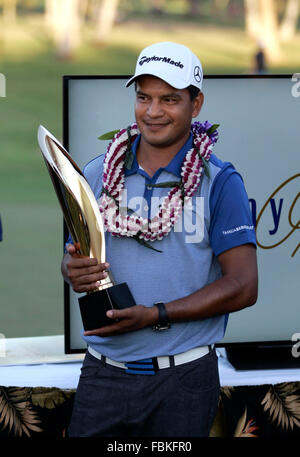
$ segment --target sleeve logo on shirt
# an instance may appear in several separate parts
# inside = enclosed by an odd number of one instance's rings
[[[223,235],[230,235],[230,234],[238,232],[242,230],[253,230],[254,228],[254,226],[252,225],[242,225],[228,230],[224,230],[222,231]]]

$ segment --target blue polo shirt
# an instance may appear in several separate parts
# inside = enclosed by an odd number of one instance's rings
[[[106,232],[106,244],[107,260],[110,264],[112,273],[117,283],[127,282],[137,304],[142,304],[148,307],[159,301],[168,302],[188,295],[221,277],[222,273],[218,260],[218,255],[227,250],[237,246],[249,243],[256,245],[255,233],[247,195],[242,179],[231,163],[222,161],[212,154],[209,163],[209,176],[203,173],[197,192],[186,202],[181,217],[168,235],[159,241],[150,244],[160,252],[147,248],[131,238],[117,238]],[[150,327],[135,331],[103,338],[96,336],[82,336],[86,343],[102,354],[117,361],[130,361],[163,355],[172,355],[186,351],[194,347],[216,343],[223,338],[228,318],[228,314],[195,321],[172,323],[170,330],[156,332]],[[137,164],[136,153],[140,139],[140,135],[133,143],[133,161],[131,169],[125,171],[126,206],[139,214],[153,217],[158,210],[160,199],[167,195],[171,188],[151,187],[150,184],[179,180],[182,162],[187,152],[192,146],[192,135],[165,168],[161,168],[151,177]],[[101,195],[104,154],[87,163],[84,173],[97,199]]]

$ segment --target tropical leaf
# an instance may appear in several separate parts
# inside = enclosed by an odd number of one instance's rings
[[[250,419],[247,423],[242,433],[241,437],[256,437],[258,436],[252,433],[252,432],[258,429],[258,427],[254,425],[255,423],[256,422],[252,419]]]
[[[268,413],[272,423],[273,423],[285,430],[291,429],[292,431],[295,426],[300,428],[300,404],[299,383],[281,383],[270,387],[261,403],[264,407],[264,411]]]
[[[132,150],[127,148],[124,163],[125,168],[129,170],[133,167],[132,166],[134,160],[134,156]]]
[[[8,429],[8,433],[14,433],[14,435],[20,437],[24,435],[30,437],[30,431],[40,432],[44,431],[38,426],[40,422],[36,416],[36,414],[31,408],[29,400],[30,393],[30,389],[26,388],[6,387],[8,388],[0,387],[0,420],[1,430]]]
[[[139,233],[136,234],[136,235],[132,237],[134,239],[140,244],[143,246],[153,250],[157,252],[162,253],[163,251],[157,249],[152,246],[151,246],[150,242],[148,242],[143,239],[139,238]]]
[[[21,425],[22,429],[23,432],[28,436],[30,436],[30,431],[41,432],[44,430],[36,424],[40,424],[40,420],[36,417],[36,413],[27,405],[24,409],[23,411],[22,418],[23,420]]]
[[[223,388],[222,386],[222,391],[226,396],[227,398],[231,398],[231,393],[235,390],[233,386],[224,386]]]
[[[159,188],[167,188],[179,186],[181,185],[181,181],[167,181],[169,182],[164,182],[156,184],[147,184],[148,187]]]
[[[226,421],[222,404],[221,398],[219,398],[219,403],[216,415],[215,416],[213,423],[210,430],[209,437],[214,437],[212,438],[219,437],[223,437],[225,438],[227,436],[226,431]]]
[[[256,437],[258,436],[251,433],[259,428],[253,424],[255,424],[254,419],[250,419],[246,424],[247,416],[247,409],[246,407],[243,414],[241,417],[238,422],[234,433],[234,437]]]
[[[245,426],[247,414],[247,409],[246,407],[243,414],[240,418],[238,422],[234,433],[234,437],[240,437],[242,433]]]
[[[115,134],[116,134],[120,131],[119,129],[117,130],[110,131],[98,137],[98,139],[103,140],[112,140],[114,138]]]
[[[66,398],[63,391],[57,388],[35,388],[32,394],[32,401],[33,405],[47,408],[48,409],[54,409],[58,405],[63,404],[66,400]]]
[[[210,179],[210,174],[209,165],[207,161],[207,160],[202,157],[201,158],[203,164],[204,170],[204,171],[207,177]]]
[[[219,124],[214,124],[206,131],[207,135],[211,135],[216,129],[217,131],[217,128],[221,125]]]

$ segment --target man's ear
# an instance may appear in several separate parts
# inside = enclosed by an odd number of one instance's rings
[[[204,102],[204,96],[203,92],[200,91],[197,95],[193,101],[193,109],[192,116],[193,118],[197,117],[200,112],[201,109]]]

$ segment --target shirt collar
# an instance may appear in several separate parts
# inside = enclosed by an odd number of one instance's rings
[[[182,163],[188,151],[192,148],[193,144],[193,137],[192,132],[186,142],[177,153],[165,168],[162,169],[179,177],[181,177],[181,171]],[[136,156],[137,150],[140,142],[141,134],[139,134],[132,144],[133,161],[132,165],[130,169],[125,169],[125,176],[128,176],[137,173],[139,167]]]

